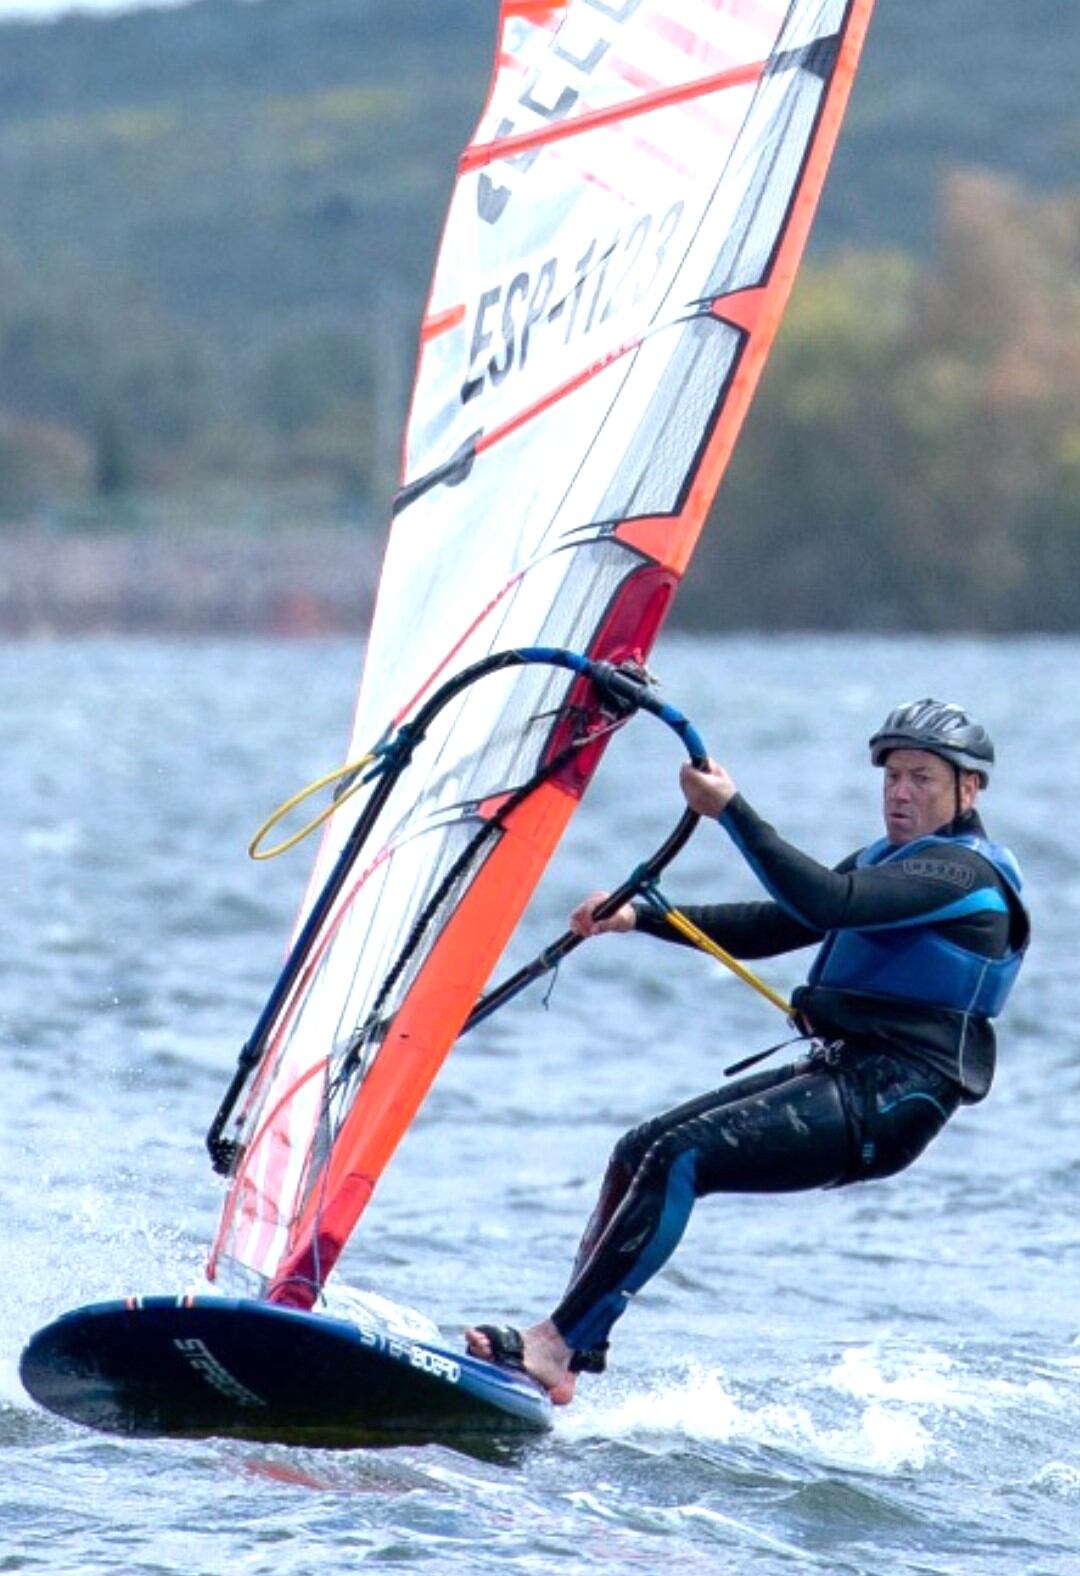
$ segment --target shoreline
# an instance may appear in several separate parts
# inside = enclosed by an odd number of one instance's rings
[[[368,524],[323,522],[307,525],[268,523],[229,526],[155,523],[132,528],[71,529],[39,522],[0,529],[0,640],[118,637],[291,639],[365,636],[370,626],[382,565],[386,534]],[[890,622],[812,626],[781,622],[768,626],[713,620],[710,633],[733,636],[757,634],[931,638],[1076,640],[1078,630],[1028,627],[1014,629],[899,627]],[[668,626],[688,635],[700,631],[704,588],[687,584]]]
[[[45,527],[10,528],[0,536],[0,637],[10,639],[110,635],[242,636],[265,635],[297,638],[363,632],[370,619],[379,572],[381,547],[370,534],[340,525],[257,531],[208,527],[168,534],[160,530],[76,534]]]

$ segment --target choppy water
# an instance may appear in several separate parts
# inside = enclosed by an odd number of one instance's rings
[[[347,731],[359,658],[347,645],[49,644],[1,647],[6,898],[0,1005],[5,1070],[0,1163],[5,1241],[0,1369],[0,1571],[302,1574],[345,1569],[519,1572],[859,1573],[863,1576],[1073,1576],[1080,1566],[1080,1238],[1076,1224],[1080,1075],[1075,1022],[1080,864],[1074,833],[1080,774],[1080,645],[1063,642],[984,643],[846,639],[670,641],[653,664],[752,800],[798,842],[831,860],[877,831],[877,784],[862,743],[889,704],[927,691],[966,700],[999,736],[1001,772],[984,805],[993,831],[1019,848],[1029,879],[1038,940],[1005,1027],[999,1083],[985,1106],[962,1112],[911,1173],[866,1188],[792,1198],[707,1200],[674,1261],[622,1323],[613,1373],[583,1387],[551,1437],[490,1463],[433,1447],[342,1454],[218,1444],[125,1443],[86,1433],[34,1410],[17,1383],[17,1353],[34,1327],[80,1301],[183,1287],[198,1271],[220,1202],[201,1137],[275,969],[306,872],[305,854],[257,868],[243,854],[253,824],[294,786],[336,763]],[[555,1300],[610,1143],[632,1121],[714,1083],[723,1064],[781,1035],[771,1010],[700,958],[636,938],[605,938],[567,962],[546,1012],[536,995],[511,1007],[459,1047],[396,1159],[344,1267],[344,1278],[430,1312],[452,1333],[477,1316],[535,1319]],[[619,878],[677,817],[675,741],[644,718],[616,743],[534,907],[522,946],[556,934],[573,899]],[[704,827],[666,886],[684,899],[746,895],[753,886],[724,837]],[[790,987],[794,965],[781,959],[768,976]]]

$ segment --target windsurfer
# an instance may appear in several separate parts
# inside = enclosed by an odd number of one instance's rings
[[[525,1331],[483,1324],[467,1332],[468,1349],[477,1356],[526,1368],[560,1405],[572,1399],[578,1371],[602,1372],[610,1330],[631,1299],[662,1266],[678,1244],[697,1198],[716,1192],[788,1192],[892,1176],[916,1159],[960,1104],[979,1102],[989,1091],[996,1057],[992,1020],[1001,1010],[1018,973],[1030,932],[1015,857],[989,840],[975,806],[995,758],[987,732],[958,707],[926,699],[896,708],[870,740],[871,762],[883,768],[884,837],[829,870],[788,843],[750,807],[723,766],[682,767],[681,787],[691,809],[718,820],[769,894],[769,901],[686,907],[684,914],[714,942],[742,959],[770,956],[818,943],[807,984],[794,993],[795,1026],[810,1044],[807,1053],[786,1067],[745,1077],[648,1121],[617,1143],[562,1300],[549,1318]],[[600,923],[592,915],[605,894],[593,894],[571,917],[571,928],[583,936],[639,930],[669,940],[682,940],[649,905],[635,902]]]

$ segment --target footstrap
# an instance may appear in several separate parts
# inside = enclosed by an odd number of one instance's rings
[[[490,1360],[500,1366],[510,1369],[525,1371],[524,1354],[524,1338],[517,1328],[507,1325],[501,1326],[482,1324],[475,1327],[478,1333],[484,1335],[490,1343],[492,1356]]]

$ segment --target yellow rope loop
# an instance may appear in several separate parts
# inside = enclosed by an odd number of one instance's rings
[[[358,774],[377,757],[374,751],[356,761],[345,765],[315,780],[286,800],[262,824],[249,844],[248,853],[253,860],[269,860],[293,848],[326,821],[344,803],[364,785],[359,779],[293,835],[270,848],[265,849],[260,846],[268,833],[292,811],[319,791],[353,774]]]
[[[676,909],[665,909],[665,917],[674,929],[695,945],[721,963],[733,973],[786,1015],[790,1017],[793,1011],[791,1004],[775,991],[763,980],[722,948],[689,920],[686,916]]]

